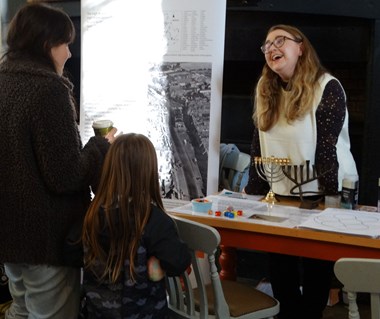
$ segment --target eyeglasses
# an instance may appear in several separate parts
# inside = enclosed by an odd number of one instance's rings
[[[274,47],[279,48],[281,48],[284,44],[286,40],[290,40],[295,42],[297,43],[301,43],[302,41],[302,39],[293,39],[286,36],[278,36],[271,42],[267,42],[263,45],[260,48],[263,53],[266,54],[268,53],[271,46],[274,45]]]

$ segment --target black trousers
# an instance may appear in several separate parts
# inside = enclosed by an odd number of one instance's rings
[[[280,301],[280,313],[278,318],[283,319],[320,319],[327,304],[331,282],[333,275],[333,269],[334,263],[330,261],[320,260],[293,256],[276,254],[270,254],[270,278],[274,296]],[[302,293],[300,288],[302,285]]]

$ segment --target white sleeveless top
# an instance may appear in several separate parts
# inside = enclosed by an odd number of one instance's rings
[[[333,79],[338,80],[329,74],[325,74],[319,79],[320,86],[315,93],[313,107],[309,114],[306,114],[304,118],[295,121],[289,124],[282,113],[277,123],[269,130],[265,132],[259,131],[261,154],[262,157],[268,157],[289,158],[292,165],[305,165],[306,160],[310,160],[310,166],[315,163],[315,157],[317,138],[317,134],[316,111],[321,100],[326,84]],[[339,192],[342,186],[342,180],[345,175],[357,175],[356,165],[350,150],[350,143],[348,131],[348,112],[346,108],[346,114],[343,126],[338,139],[336,147],[339,166],[338,174]],[[280,181],[274,182],[272,186],[273,191],[277,194],[287,196],[291,196],[290,191],[295,184],[287,178],[281,179],[279,176]],[[308,191],[318,192],[318,185],[317,181],[313,181],[302,186],[303,192]],[[281,104],[286,102],[287,96],[287,92],[283,90]],[[304,168],[304,176],[306,176],[306,168]],[[298,192],[299,188],[294,190]]]

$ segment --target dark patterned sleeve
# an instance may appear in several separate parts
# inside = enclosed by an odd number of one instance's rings
[[[186,244],[179,237],[174,220],[167,214],[156,207],[154,207],[148,223],[144,231],[144,237],[146,241],[148,249],[148,256],[155,256],[160,262],[162,269],[166,271],[167,275],[171,276],[175,276],[185,271],[191,262],[191,257],[190,252]]]
[[[332,166],[332,170],[328,173],[320,178],[320,183],[325,189],[325,194],[329,195],[338,193],[338,169],[339,165],[337,157],[336,145],[345,120],[346,110],[346,101],[344,92],[342,87],[337,80],[332,80],[327,83],[320,103],[316,111],[317,141],[315,159],[316,166],[321,168],[319,169],[323,171]]]
[[[254,157],[260,157],[261,155],[259,136],[259,130],[255,127],[254,129],[250,152],[251,152],[251,163],[249,171],[249,177],[248,182],[244,189],[247,194],[258,195],[265,195],[269,191],[269,187],[268,183],[259,177],[256,171],[254,164]]]

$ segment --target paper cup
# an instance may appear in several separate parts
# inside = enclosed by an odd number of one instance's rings
[[[97,120],[99,121],[94,121],[92,125],[95,135],[96,136],[105,136],[113,127],[113,122],[109,120]]]

